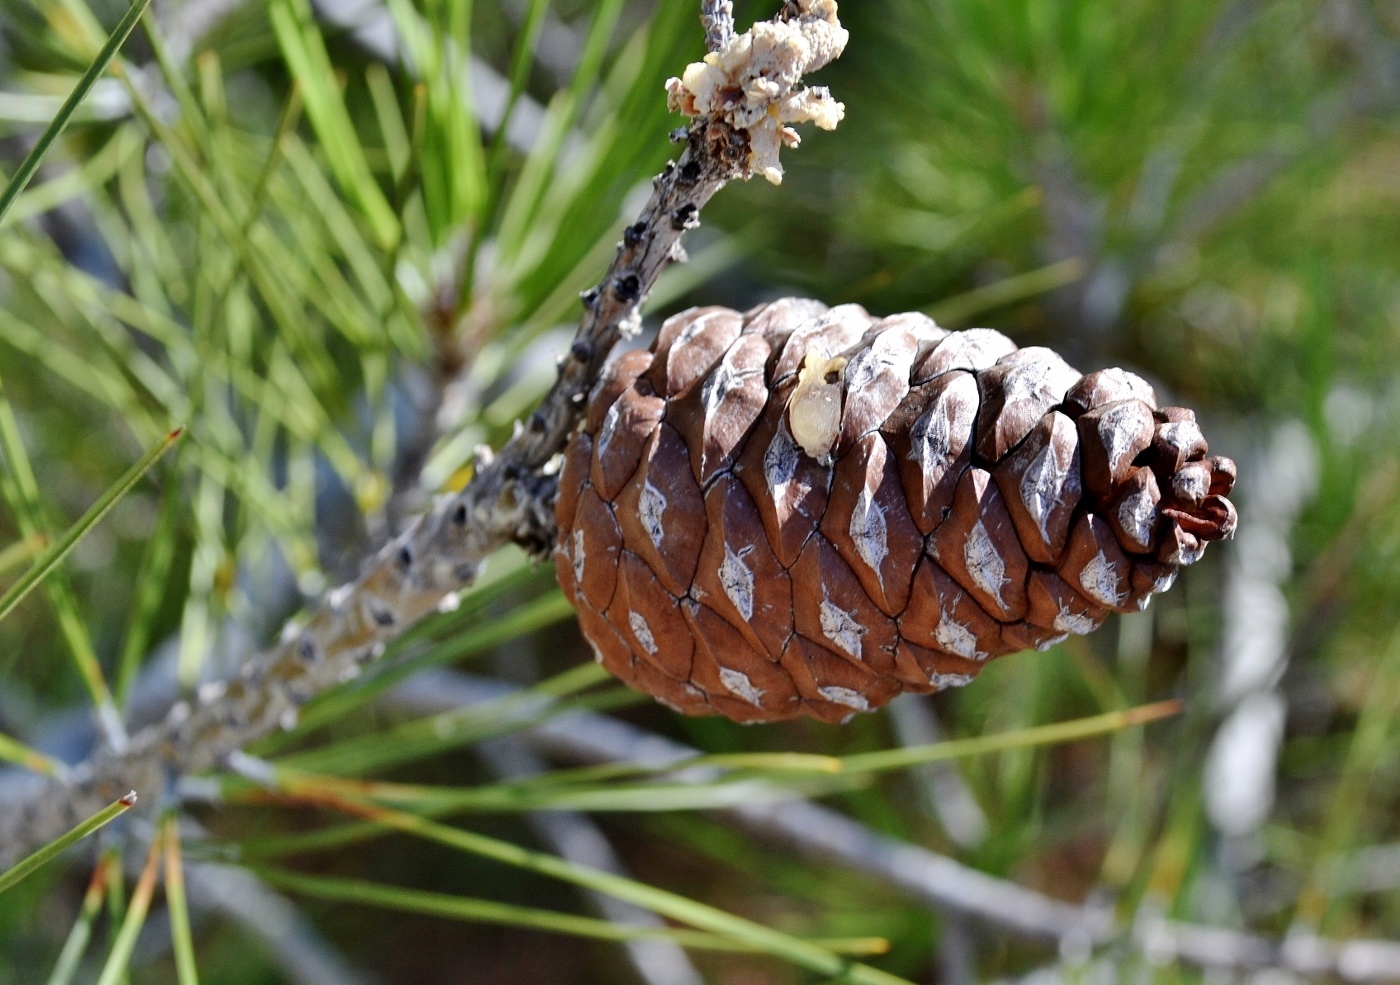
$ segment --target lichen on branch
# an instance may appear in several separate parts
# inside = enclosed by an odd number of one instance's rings
[[[731,37],[719,50],[688,66],[682,76],[667,81],[669,108],[692,118],[707,117],[719,120],[749,137],[748,169],[779,185],[784,175],[779,153],[782,146],[796,147],[801,141],[798,132],[788,124],[808,122],[832,131],[844,117],[844,105],[833,99],[827,88],[801,86],[803,75],[820,69],[843,53],[849,34],[839,23],[836,0],[795,0],[786,19],[756,23],[749,31]]]

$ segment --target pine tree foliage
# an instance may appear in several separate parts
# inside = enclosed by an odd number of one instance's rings
[[[160,812],[116,821],[0,894],[0,982],[464,980],[650,981],[1142,981],[1191,983],[1277,967],[1308,980],[1396,981],[1396,736],[1397,404],[1400,20],[1381,2],[919,0],[843,7],[851,47],[821,78],[847,105],[842,129],[807,140],[778,191],[759,182],[724,192],[650,301],[647,324],[692,302],[747,306],[795,291],[884,313],[922,308],[951,329],[990,321],[1022,345],[1053,345],[1083,371],[1123,364],[1200,414],[1215,449],[1240,461],[1240,538],[1194,568],[1147,613],[1115,616],[1100,634],[997,662],[971,687],[834,726],[687,720],[641,701],[593,666],[550,570],[504,551],[457,607],[415,626],[370,673],[312,702],[295,731],[267,740],[230,769],[148,794]],[[500,445],[547,388],[578,311],[669,149],[664,82],[704,51],[696,5],[625,0],[194,3],[149,10],[0,225],[0,576],[7,588],[72,529],[78,545],[0,625],[0,801],[226,673],[475,467],[474,448]],[[127,8],[105,0],[5,0],[0,96],[4,170],[13,174]],[[79,519],[178,425],[187,433],[99,523]],[[778,5],[739,4],[740,26]]]

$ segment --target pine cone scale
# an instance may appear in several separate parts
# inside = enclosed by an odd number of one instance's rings
[[[590,482],[604,500],[611,502],[636,473],[653,433],[660,424],[666,408],[666,402],[648,392],[649,388],[633,385],[621,393],[605,416],[597,433],[590,472]]]
[[[813,642],[798,632],[789,641],[780,660],[780,666],[791,676],[802,699],[802,711],[827,722],[844,722],[853,712],[868,710],[885,704],[900,692],[899,682],[887,674],[881,674]]]
[[[685,615],[696,637],[698,652],[694,672],[695,683],[714,698],[745,703],[768,717],[786,717],[796,712],[800,701],[796,686],[791,677],[772,660],[751,646],[729,622],[702,603],[685,607]]]
[[[922,547],[922,538],[909,512],[908,503],[902,491],[897,469],[880,434],[867,434],[852,451],[838,460],[829,501],[819,530],[853,570],[869,597],[889,617],[900,615],[908,601],[910,577]]]
[[[878,430],[905,399],[910,389],[909,366],[920,348],[921,339],[913,326],[889,319],[878,323],[866,333],[871,342],[851,356],[844,371],[846,396],[842,412],[841,431],[836,448],[838,458],[845,455],[867,435]]]
[[[962,475],[971,465],[971,436],[980,401],[975,378],[970,372],[951,371],[911,391],[910,414],[918,414],[908,426],[898,413],[888,421],[886,432],[899,467],[906,497],[917,526],[924,535],[932,533],[952,507],[955,492]]]
[[[1051,565],[1062,554],[1075,509],[1079,504],[1082,488],[1080,470],[1078,433],[1073,422],[1064,414],[1051,412],[1044,415],[1017,448],[1006,456],[993,473],[1026,554],[1032,561]]]
[[[691,680],[695,642],[694,637],[675,598],[662,585],[646,561],[629,551],[623,551],[617,590],[612,603],[604,614],[620,633],[636,658],[650,665],[657,671],[678,682]]]
[[[896,634],[894,622],[884,615],[865,591],[858,579],[825,537],[813,536],[792,568],[795,629],[797,633],[846,659],[857,663],[877,673],[886,673],[892,668]]]
[[[898,621],[899,636],[913,644],[979,664],[997,651],[1000,638],[1000,624],[972,599],[952,577],[931,558],[924,558],[916,571],[911,596],[930,603],[909,606]]]
[[[826,311],[810,321],[795,327],[787,334],[772,370],[772,384],[780,385],[795,377],[809,355],[818,355],[826,359],[836,358],[856,344],[865,334],[874,321],[863,309],[855,305],[841,305]]]
[[[1097,629],[1107,617],[1107,609],[1076,592],[1062,578],[1051,572],[1036,570],[1030,577],[1028,587],[1028,622],[1033,626],[1058,633],[1085,635]]]
[[[1085,487],[1102,501],[1123,483],[1138,456],[1150,446],[1154,433],[1151,408],[1141,400],[1129,399],[1094,408],[1080,417],[1077,422],[1081,437]]]
[[[1130,562],[1103,518],[1093,514],[1083,514],[1077,521],[1058,572],[1068,585],[1084,597],[1107,608],[1122,612],[1136,611],[1138,607],[1133,597]]]
[[[708,308],[696,310],[695,317],[669,334],[664,331],[658,338],[654,358],[645,374],[654,391],[670,401],[685,395],[691,388],[704,379],[740,334],[741,320],[738,313],[722,308]]]
[[[967,683],[991,657],[1093,631],[1111,610],[1133,611],[1170,586],[1177,570],[1234,529],[1233,462],[1212,457],[1190,411],[1157,407],[1150,386],[1129,372],[1108,369],[1082,376],[1047,348],[1021,348],[989,328],[948,334],[920,314],[875,319],[858,306],[785,299],[743,314],[720,308],[694,309],[666,322],[651,353],[629,352],[611,365],[592,395],[585,423],[566,451],[557,510],[559,579],[600,662],[615,675],[683,712],[762,722],[805,714],[829,722],[880,706],[904,690],[924,692]]]
[[[832,475],[830,470],[802,453],[781,414],[768,413],[760,417],[739,458],[735,472],[755,502],[773,550],[784,567],[790,568],[811,536],[817,529],[826,511]],[[795,387],[792,383],[775,389],[769,403],[785,400]]]
[[[567,540],[561,539],[560,548],[566,553],[560,560],[561,576],[571,577],[580,593],[600,612],[610,606],[615,591],[622,551],[623,537],[612,508],[602,500],[593,486],[586,486],[581,493],[574,526]],[[569,570],[562,571],[565,561]]]
[[[578,450],[566,456],[559,477],[559,491],[556,503],[556,516],[560,530],[573,529],[575,513],[592,465],[593,439],[587,431],[581,431],[573,438]]]
[[[722,475],[706,494],[706,504],[709,529],[700,556],[692,596],[725,617],[753,645],[776,661],[793,629],[793,600],[790,574],[774,554],[757,508],[741,483],[731,475]]]
[[[1016,351],[1017,347],[1011,339],[994,329],[971,329],[966,331],[949,334],[917,363],[911,375],[911,384],[918,385],[954,370],[973,372],[987,369],[996,364],[999,359]]]
[[[731,467],[752,427],[766,405],[769,396],[764,372],[771,351],[763,337],[748,335],[737,339],[707,376],[702,386],[693,388],[686,397],[673,403],[675,414],[673,424],[681,433],[690,451],[695,479],[705,488],[718,473]]]
[[[694,580],[696,568],[707,525],[704,500],[690,469],[691,457],[685,441],[669,423],[661,422],[655,428],[636,472],[615,498],[615,513],[624,541],[651,566],[666,589],[677,597],[686,594]]]
[[[947,574],[972,595],[985,611],[1000,621],[1011,622],[1024,618],[1026,610],[1025,582],[1029,572],[1029,562],[1016,534],[1009,510],[989,472],[973,466],[963,473],[955,493],[952,511],[935,530],[929,540],[929,554]]]
[[[976,427],[976,452],[983,464],[993,466],[1022,441],[1047,412],[1062,402],[1066,391],[1081,377],[1056,354],[1047,349],[1035,347],[1014,351],[977,376],[981,399]]]

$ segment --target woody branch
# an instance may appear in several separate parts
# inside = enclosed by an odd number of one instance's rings
[[[354,677],[404,631],[434,611],[455,604],[456,593],[472,584],[489,555],[512,542],[539,556],[554,546],[555,460],[577,425],[591,390],[618,339],[640,328],[640,308],[664,268],[685,258],[680,238],[699,223],[699,211],[727,182],[758,172],[776,183],[782,177],[776,149],[797,139],[787,123],[811,120],[830,130],[843,112],[823,89],[806,89],[800,79],[839,55],[846,41],[834,0],[791,0],[772,21],[760,22],[746,35],[734,36],[729,3],[701,3],[708,43],[719,51],[667,84],[670,106],[692,118],[689,128],[672,133],[686,149],[655,178],[650,199],[625,235],[603,280],[583,295],[583,314],[573,343],[560,361],[556,381],[542,403],[498,453],[480,452],[476,476],[460,493],[443,499],[373,557],[358,580],[331,591],[304,623],[287,625],[279,642],[226,679],[205,685],[193,700],[176,705],[163,721],[139,734],[123,752],[103,747],[62,781],[48,778],[0,806],[0,871],[132,788],[150,805],[174,778],[215,768],[247,744],[296,722],[298,711],[308,700]]]

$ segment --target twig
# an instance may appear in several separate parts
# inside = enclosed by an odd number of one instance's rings
[[[961,848],[972,848],[984,841],[988,828],[987,819],[954,762],[941,762],[915,768],[911,777],[918,787],[924,812],[937,820],[949,838]],[[966,914],[942,906],[937,912],[941,935],[935,946],[935,959],[943,985],[973,985],[976,981],[976,941]],[[896,736],[903,746],[927,745],[943,741],[946,737],[927,699],[913,694],[904,694],[889,704],[888,713]]]
[[[1227,836],[1252,836],[1267,819],[1274,805],[1277,761],[1282,743],[1286,708],[1279,684],[1288,664],[1290,610],[1285,591],[1291,572],[1289,543],[1301,513],[1317,491],[1320,469],[1318,448],[1306,426],[1294,420],[1280,425],[1245,474],[1246,519],[1238,533],[1239,548],[1231,554],[1225,587],[1218,702],[1223,718],[1204,764],[1204,798],[1208,814],[1217,829]]]
[[[738,126],[728,106],[695,112],[693,98],[686,106],[694,122],[681,134],[687,149],[654,180],[653,192],[636,223],[628,227],[607,274],[597,287],[585,293],[583,319],[544,402],[497,455],[480,452],[476,477],[457,495],[440,499],[426,515],[377,553],[358,580],[334,590],[303,625],[289,624],[278,646],[248,662],[233,677],[202,687],[196,701],[177,705],[165,721],[138,734],[124,753],[102,748],[67,781],[43,784],[37,796],[0,806],[0,870],[128,790],[161,791],[172,778],[212,769],[245,745],[295,722],[299,708],[314,696],[354,677],[406,629],[441,607],[455,605],[457,592],[474,581],[487,557],[512,542],[539,556],[551,550],[555,539],[553,508],[557,479],[549,467],[580,420],[589,393],[618,338],[640,326],[640,308],[663,268],[683,258],[681,234],[698,225],[699,210],[729,181],[750,175],[754,160],[749,131]],[[799,0],[779,13],[780,31],[815,31],[817,44],[802,44],[807,59],[785,87],[767,86],[775,107],[798,86],[801,71],[820,67],[841,53],[845,40],[832,0]],[[823,90],[807,90],[811,98],[797,107],[798,117],[832,127],[842,111]],[[686,89],[679,79],[667,86],[673,102]],[[773,114],[758,111],[755,127],[773,123]],[[777,167],[776,156],[762,159],[765,175]]]
[[[1110,912],[1090,906],[1076,906],[986,874],[924,848],[881,835],[843,815],[800,799],[754,805],[719,812],[721,816],[759,837],[806,857],[869,875],[929,905],[964,913],[992,926],[1028,938],[1073,945],[1075,951],[1122,942],[1161,961],[1229,971],[1283,971],[1306,976],[1333,975],[1348,983],[1400,983],[1400,943],[1375,940],[1340,941],[1295,934],[1279,941],[1233,929],[1172,920],[1144,908],[1128,928],[1117,926]],[[608,717],[592,713],[559,717],[524,734],[543,754],[574,763],[630,762],[656,766],[683,761],[699,754],[695,749]],[[392,693],[388,700],[424,713],[491,701],[515,691],[510,685],[453,672],[436,672],[415,678]],[[672,778],[684,783],[684,771]]]
[[[186,866],[186,876],[192,904],[201,910],[223,914],[260,942],[281,966],[288,979],[298,985],[375,985],[378,979],[349,965],[344,958],[329,946],[296,905],[263,883],[250,873],[236,867],[213,863],[189,862]]]
[[[915,774],[926,811],[938,821],[950,839],[962,848],[974,848],[985,839],[988,827],[987,818],[955,764],[949,761],[916,768]],[[889,705],[891,722],[901,743],[907,746],[932,744],[943,741],[946,737],[927,700],[920,696],[909,694],[899,697]]]
[[[601,830],[586,814],[573,811],[535,811],[527,815],[527,819],[543,842],[555,853],[577,864],[621,875],[627,875],[622,862]],[[682,948],[671,940],[639,940],[621,942],[639,978],[647,985],[702,985],[702,980]],[[512,779],[537,775],[545,771],[545,765],[526,743],[514,736],[507,736],[480,743],[475,750],[491,771],[500,777]],[[585,891],[590,906],[603,917],[619,925],[649,928],[664,928],[665,922],[652,912],[603,893]]]
[[[705,29],[707,49],[711,52],[718,52],[734,38],[734,17],[732,0],[702,0],[701,22]]]

